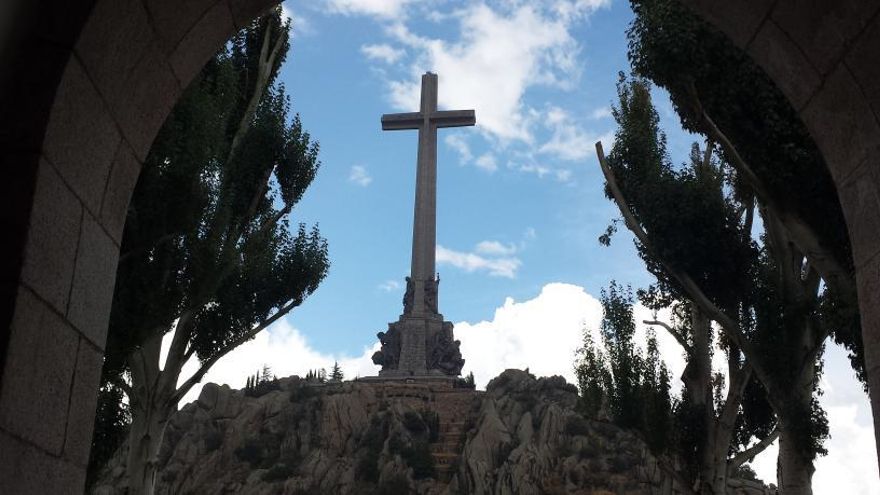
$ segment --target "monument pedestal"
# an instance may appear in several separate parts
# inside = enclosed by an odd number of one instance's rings
[[[407,290],[404,302],[404,312],[396,322],[389,323],[387,332],[381,332],[377,335],[383,347],[373,355],[373,362],[382,366],[378,379],[405,379],[417,377],[423,379],[454,379],[459,376],[464,362],[459,349],[460,343],[454,339],[452,322],[444,321],[442,315],[436,311],[436,292],[438,280],[427,283],[427,311],[414,310],[412,302],[415,295],[413,290]],[[408,289],[415,287],[408,279]]]

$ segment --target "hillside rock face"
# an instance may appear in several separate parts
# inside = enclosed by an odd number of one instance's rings
[[[181,409],[168,426],[159,458],[158,494],[414,494],[550,494],[625,495],[683,493],[640,439],[610,424],[588,420],[576,413],[577,390],[560,377],[536,378],[524,371],[508,370],[488,384],[486,392],[452,388],[448,384],[355,382],[315,384],[293,377],[279,380],[277,389],[255,398],[225,386],[206,384],[198,400]],[[124,464],[126,455],[124,446],[106,469],[93,494],[114,495],[125,493]],[[765,493],[757,487],[735,490],[750,495]]]

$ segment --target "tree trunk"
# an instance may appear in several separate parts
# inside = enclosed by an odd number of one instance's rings
[[[812,495],[811,482],[812,476],[815,470],[813,463],[814,453],[804,448],[805,442],[800,437],[809,433],[802,431],[805,425],[809,424],[812,407],[812,384],[816,380],[814,361],[804,366],[795,384],[777,409],[779,436],[779,448],[777,464],[777,479],[780,495]]]
[[[132,420],[129,435],[129,450],[127,468],[129,495],[153,495],[156,478],[158,455],[162,443],[165,427],[176,406],[171,399],[175,388],[167,386],[168,379],[159,368],[159,355],[163,334],[159,332],[130,355],[129,359],[132,383],[129,397]]]
[[[702,436],[702,444],[699,448],[700,464],[700,473],[699,494],[704,495],[723,495],[725,491],[718,491],[716,487],[719,483],[722,487],[726,486],[726,470],[719,470],[719,466],[726,466],[727,444],[719,445],[716,433],[715,410],[711,381],[711,332],[710,321],[695,304],[691,304],[691,322],[693,342],[692,350],[686,372],[685,383],[695,408],[699,408]],[[723,456],[719,464],[719,450]]]
[[[132,421],[129,439],[129,449],[127,469],[128,477],[129,495],[150,495],[154,493],[158,463],[158,456],[164,433],[164,429],[170,416],[162,405],[152,402],[146,405],[146,410],[139,408],[138,413],[132,408]]]
[[[811,480],[814,470],[813,463],[808,453],[799,447],[796,437],[797,433],[792,431],[791,426],[784,419],[780,419],[780,438],[777,468],[778,487],[781,495],[812,495]]]

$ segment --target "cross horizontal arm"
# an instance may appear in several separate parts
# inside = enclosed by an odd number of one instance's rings
[[[447,127],[452,127],[471,126],[475,125],[475,110],[455,110],[453,111],[436,111],[431,116],[431,122],[440,128]]]
[[[393,130],[418,129],[423,123],[423,115],[419,112],[413,112],[409,113],[385,114],[381,117],[382,130]]]

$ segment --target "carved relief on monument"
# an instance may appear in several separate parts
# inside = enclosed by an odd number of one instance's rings
[[[447,375],[456,376],[460,375],[461,371],[465,362],[460,351],[460,341],[454,340],[453,333],[453,323],[444,320],[441,330],[429,338],[427,344],[427,368],[439,370]]]
[[[424,296],[425,306],[428,311],[433,314],[439,314],[438,307],[438,294],[439,278],[434,280],[426,281],[424,287]]]
[[[410,314],[412,313],[414,294],[414,285],[410,276],[405,277],[406,282],[406,286],[405,293],[403,299],[403,304],[404,310],[403,314]]]
[[[401,342],[401,337],[399,327],[399,322],[389,323],[389,327],[388,332],[378,332],[377,337],[380,341],[381,349],[373,354],[372,359],[374,364],[382,366],[382,370],[390,370],[397,369],[400,358]]]

